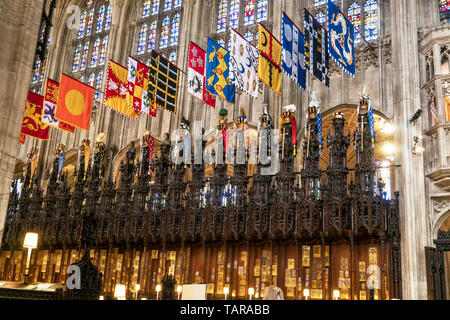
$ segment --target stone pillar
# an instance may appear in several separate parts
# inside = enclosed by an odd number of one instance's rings
[[[0,53],[0,136],[0,150],[1,154],[0,167],[0,246],[2,237],[10,191],[11,181],[13,176],[23,115],[32,72],[34,56],[38,37],[38,32],[43,4],[43,0],[18,0],[16,1],[3,1],[0,6],[0,12],[2,16],[0,23],[0,42],[2,46]]]
[[[427,299],[427,290],[424,248],[427,244],[428,232],[425,190],[424,161],[422,155],[412,155],[413,136],[420,136],[422,129],[422,118],[418,120],[415,126],[408,121],[420,107],[420,87],[418,37],[417,9],[418,1],[404,0],[390,1],[392,30],[396,31],[392,33],[393,73],[394,77],[393,98],[394,121],[396,126],[395,139],[398,150],[396,160],[401,166],[398,176],[398,183],[400,187],[400,217],[402,261],[402,279],[403,299]]]

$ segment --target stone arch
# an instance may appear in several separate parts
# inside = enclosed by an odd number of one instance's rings
[[[450,219],[450,201],[447,205],[446,210],[444,210],[434,222],[432,228],[432,240],[433,240],[437,239],[439,230],[447,219]]]

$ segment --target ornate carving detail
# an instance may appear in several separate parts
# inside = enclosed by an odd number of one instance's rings
[[[444,199],[440,200],[434,199],[433,202],[433,214],[436,215],[440,215],[450,210],[450,199]]]

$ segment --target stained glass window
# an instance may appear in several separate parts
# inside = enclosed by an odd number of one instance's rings
[[[144,3],[142,15],[143,18],[144,16],[144,18],[149,16],[150,15],[151,3],[152,1],[150,0],[146,0]]]
[[[78,38],[82,38],[84,36],[86,25],[87,12],[85,11],[84,11],[81,16],[80,19],[80,25],[78,34]]]
[[[91,63],[90,67],[94,67],[97,65],[99,56],[100,48],[100,38],[97,38],[95,42],[94,42],[92,58],[91,59]]]
[[[89,41],[87,41],[83,49],[83,53],[81,61],[81,69],[79,70],[85,70],[87,62],[87,59],[89,51]]]
[[[172,7],[172,0],[165,0],[164,3],[164,11],[167,11],[171,9]]]
[[[180,19],[180,15],[178,12],[173,19],[171,29],[170,45],[172,46],[178,44],[179,35]]]
[[[222,32],[226,30],[227,14],[227,0],[221,0],[218,11],[218,17],[217,32]]]
[[[41,61],[39,58],[36,62],[35,68],[34,70],[33,79],[32,83],[34,84],[38,82],[39,80],[41,68]]]
[[[152,13],[152,15],[158,14],[159,10],[159,4],[160,0],[153,0]]]
[[[137,53],[140,54],[145,53],[147,40],[147,36],[148,28],[147,24],[143,24],[140,29],[140,31],[138,41],[138,48]]]
[[[326,17],[324,13],[321,11],[320,11],[316,14],[316,18],[319,23],[323,25],[324,25],[326,21]]]
[[[368,41],[376,39],[378,36],[378,17],[377,13],[378,5],[376,1],[374,0],[367,0],[364,6],[365,18],[365,37]]]
[[[97,78],[95,86],[95,92],[94,96],[95,100],[99,100],[100,96],[103,77],[103,73],[101,70],[97,76]]]
[[[95,73],[92,73],[89,75],[88,82],[87,84],[92,87],[94,87],[95,77]]]
[[[355,2],[350,5],[350,6],[348,10],[348,16],[350,20],[353,24],[356,30],[355,31],[355,43],[357,43],[361,42],[361,33],[360,35],[361,27],[361,7]]]
[[[250,32],[245,33],[244,37],[247,41],[252,42],[253,42],[253,36],[252,32],[248,31]]]
[[[170,62],[175,63],[176,61],[177,55],[176,51],[172,51],[170,54],[169,59]]]
[[[255,0],[246,0],[245,3],[245,10],[244,15],[245,13],[244,20],[244,25],[246,26],[254,24],[254,20],[255,14],[254,16],[255,10]]]
[[[174,0],[174,8],[176,8],[181,7],[182,3],[182,0]]]
[[[441,21],[450,21],[450,0],[439,0],[440,18]]]
[[[230,1],[229,20],[229,24],[230,28],[236,28],[238,27],[239,19],[239,14],[240,0],[232,0]]]
[[[47,63],[47,59],[45,59],[42,64],[41,71],[39,79],[39,82],[42,82],[44,79]]]
[[[101,32],[103,28],[103,24],[105,16],[105,7],[106,6],[102,5],[99,10],[98,12],[97,21],[97,26],[96,31],[97,33]]]
[[[103,40],[101,48],[100,60],[99,65],[104,65],[105,61],[106,61],[106,57],[108,45],[108,40],[109,36],[107,35]]]
[[[150,27],[149,36],[148,45],[148,49],[149,53],[155,46],[156,38],[156,29],[157,25],[156,21],[153,21]]]
[[[95,8],[92,8],[89,13],[89,16],[87,22],[87,27],[86,34],[87,36],[91,35],[93,22],[94,18],[94,12]]]
[[[106,15],[106,19],[105,26],[104,30],[109,30],[110,26],[111,26],[112,14],[112,10],[111,5],[108,5],[108,7]]]
[[[314,0],[313,5],[314,6],[318,6],[322,5],[326,3],[326,0]]]
[[[81,60],[81,44],[79,44],[76,49],[74,54],[73,65],[72,72],[77,72],[80,66]]]
[[[261,22],[267,20],[268,8],[268,0],[259,0],[258,3],[258,7],[257,22]]]
[[[168,45],[169,38],[170,24],[170,19],[169,17],[165,17],[162,24],[161,38],[160,41],[160,48],[166,48]]]

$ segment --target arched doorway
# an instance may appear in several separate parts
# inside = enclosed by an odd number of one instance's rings
[[[426,247],[427,273],[428,295],[428,299],[439,300],[450,300],[450,210],[443,216],[447,216],[442,222],[437,233],[437,239],[433,241],[436,247]]]

